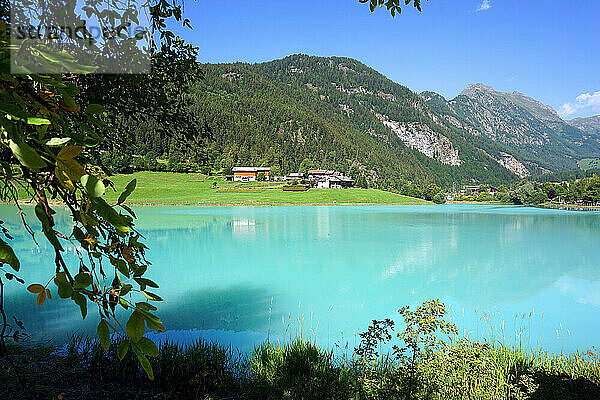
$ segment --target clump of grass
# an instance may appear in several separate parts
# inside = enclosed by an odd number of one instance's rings
[[[327,399],[350,398],[352,385],[349,368],[341,361],[335,358],[332,351],[327,351],[317,347],[314,343],[297,338],[285,345],[275,345],[267,341],[256,348],[250,357],[250,367],[247,378],[250,398],[286,398]]]

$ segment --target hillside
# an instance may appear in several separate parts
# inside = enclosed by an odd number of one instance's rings
[[[431,107],[453,125],[471,134],[482,138],[482,147],[501,163],[507,166],[520,176],[567,170],[577,169],[579,160],[600,155],[600,142],[597,135],[584,132],[577,124],[562,120],[552,108],[518,92],[509,93],[499,92],[490,87],[480,84],[470,85],[457,97],[449,101],[437,94],[425,91],[421,95]]]
[[[567,122],[571,125],[579,129],[585,133],[592,136],[596,139],[600,139],[600,115],[586,118],[576,118]]]
[[[136,189],[128,198],[128,203],[150,205],[163,204],[176,205],[299,205],[344,205],[377,204],[412,205],[434,204],[424,200],[376,189],[311,189],[305,192],[291,192],[282,190],[283,183],[265,183],[257,182],[249,183],[227,182],[219,178],[214,178],[199,174],[185,174],[150,172],[139,172],[132,174],[123,174],[115,175],[111,179],[117,190],[107,192],[107,201],[116,202],[119,195],[133,178],[137,180]]]
[[[257,65],[240,64],[204,65],[205,78],[198,85],[194,94],[196,114],[211,133],[211,159],[214,164],[225,167],[237,164],[256,164],[273,166],[285,173],[310,168],[329,168],[347,171],[353,167],[365,176],[371,186],[386,188],[396,188],[410,181],[417,180],[449,186],[453,183],[484,182],[502,183],[513,181],[517,177],[490,157],[460,131],[434,113],[421,97],[355,60],[344,58],[325,58],[297,55]]]
[[[191,93],[185,97],[191,121],[200,128],[197,137],[186,146],[178,146],[169,135],[159,132],[153,123],[130,126],[136,153],[142,155],[131,162],[181,172],[230,168],[236,165],[259,165],[272,167],[274,175],[319,168],[343,171],[357,180],[366,181],[369,187],[400,190],[415,184],[450,186],[471,183],[508,184],[528,175],[578,169],[578,164],[591,167],[600,155],[600,136],[595,129],[594,120],[564,122],[553,109],[520,93],[502,93],[480,84],[470,86],[450,102],[435,92],[424,92],[419,95],[359,62],[348,58],[293,55],[283,59],[259,64],[205,64],[201,66],[204,78],[192,84]],[[113,152],[107,158],[119,156]]]

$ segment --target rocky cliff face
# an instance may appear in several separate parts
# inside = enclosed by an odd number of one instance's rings
[[[504,152],[500,152],[500,157],[495,160],[508,169],[521,178],[524,178],[531,175],[528,169],[520,162],[513,156],[509,154]]]
[[[408,146],[424,154],[428,157],[447,165],[457,166],[461,164],[459,153],[450,140],[444,136],[435,132],[427,125],[415,122],[410,123],[406,123],[390,120],[388,116],[380,114],[376,114],[377,118],[388,128],[395,134]]]

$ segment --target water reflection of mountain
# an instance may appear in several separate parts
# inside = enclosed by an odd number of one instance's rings
[[[295,310],[299,301],[303,312],[314,312],[322,321],[330,306],[334,306],[339,324],[351,316],[367,320],[393,311],[401,305],[428,298],[450,298],[469,308],[486,309],[497,305],[519,303],[554,286],[560,278],[584,276],[587,281],[600,280],[593,252],[599,237],[597,221],[580,214],[549,214],[534,211],[529,214],[414,212],[367,209],[320,209],[318,213],[300,208],[272,214],[257,210],[231,217],[233,221],[244,217],[242,227],[253,227],[241,235],[235,223],[210,225],[196,231],[162,230],[153,232],[161,237],[160,243],[151,243],[156,277],[172,295],[193,303],[193,293],[204,288],[261,287],[264,314],[252,326],[264,323],[270,297],[275,298],[274,318]],[[171,281],[163,266],[171,265],[178,271],[179,283]],[[235,330],[239,324],[233,323],[228,327],[219,322],[215,327]],[[238,321],[241,316],[232,316],[232,321]],[[198,310],[205,307],[198,301]],[[192,262],[188,254],[196,255]]]

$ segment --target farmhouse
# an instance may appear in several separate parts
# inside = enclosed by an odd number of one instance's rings
[[[354,185],[354,180],[350,178],[343,175],[342,173],[331,170],[309,170],[307,173],[308,179],[312,181],[316,186],[318,188],[334,189],[349,188]]]
[[[332,176],[321,182],[318,182],[317,187],[321,188],[336,189],[340,189],[351,188],[354,184],[354,180],[348,177],[341,175],[336,176]]]
[[[463,186],[462,190],[461,191],[461,195],[477,195],[479,192],[479,186]]]
[[[463,186],[463,188],[460,193],[462,195],[468,195],[472,196],[487,192],[488,193],[492,194],[496,194],[498,191],[498,189],[494,187],[485,185],[481,185],[479,186]]]
[[[259,174],[263,173],[267,181],[269,178],[270,167],[234,167],[233,169],[234,177],[234,181],[241,182],[245,182],[256,181]]]

